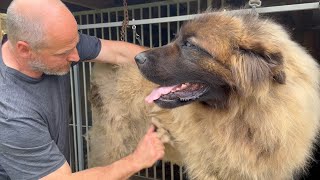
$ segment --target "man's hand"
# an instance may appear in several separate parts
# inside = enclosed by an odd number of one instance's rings
[[[153,125],[149,129],[146,134],[139,143],[134,153],[117,161],[112,164],[108,166],[102,167],[97,167],[74,173],[71,173],[71,169],[67,162],[61,167],[59,169],[43,178],[43,180],[54,180],[58,179],[63,180],[84,179],[88,179],[92,180],[97,179],[105,179],[120,180],[127,179],[137,172],[145,168],[152,166],[157,160],[161,159],[164,155],[164,146],[158,136],[156,132],[154,132],[155,127]]]
[[[156,161],[161,159],[164,155],[164,150],[165,148],[163,144],[155,131],[155,127],[152,125],[148,130],[146,134],[139,143],[136,149],[132,155],[134,162],[142,169],[147,168],[153,165]]]
[[[174,146],[174,142],[173,138],[170,134],[168,130],[166,130],[162,124],[157,118],[153,117],[151,120],[152,124],[157,128],[157,132],[158,136],[163,143],[165,143],[170,144],[173,148]]]

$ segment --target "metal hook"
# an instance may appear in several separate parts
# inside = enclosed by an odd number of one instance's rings
[[[138,41],[139,45],[143,45],[141,43],[140,35],[136,32],[136,25],[132,25],[132,29],[134,33],[135,38],[134,36],[134,38]],[[135,19],[132,19],[133,22]]]
[[[255,7],[253,8],[260,7],[262,3],[260,0],[249,0],[249,3],[248,3],[250,7]]]
[[[257,10],[256,9],[256,8],[261,6],[262,2],[259,0],[249,0],[249,4],[248,2],[249,5],[252,9],[252,11],[258,14]]]

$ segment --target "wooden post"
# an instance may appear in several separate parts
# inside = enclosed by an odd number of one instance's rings
[[[207,7],[212,7],[213,5],[213,1],[211,0],[207,0]]]
[[[1,14],[0,12],[0,43],[2,41],[2,37],[5,33],[6,31],[6,27],[5,18],[6,18],[5,14]]]
[[[0,13],[0,33],[1,31],[0,35],[2,36],[2,25],[3,27],[2,19],[2,15]]]
[[[6,19],[5,14],[0,14],[0,31],[1,39],[6,30],[5,17]]]

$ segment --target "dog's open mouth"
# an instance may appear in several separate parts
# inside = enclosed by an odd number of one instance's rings
[[[156,100],[167,101],[178,100],[184,102],[194,100],[198,98],[202,95],[208,90],[208,86],[202,83],[185,83],[181,84],[167,87],[160,87],[155,89],[146,97],[145,101],[149,103],[151,103]]]

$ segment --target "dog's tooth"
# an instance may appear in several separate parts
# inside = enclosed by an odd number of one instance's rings
[[[184,98],[180,98],[180,101],[185,101],[185,102],[189,100],[189,99]]]
[[[184,89],[188,86],[186,84],[182,84],[181,87],[181,89]]]

